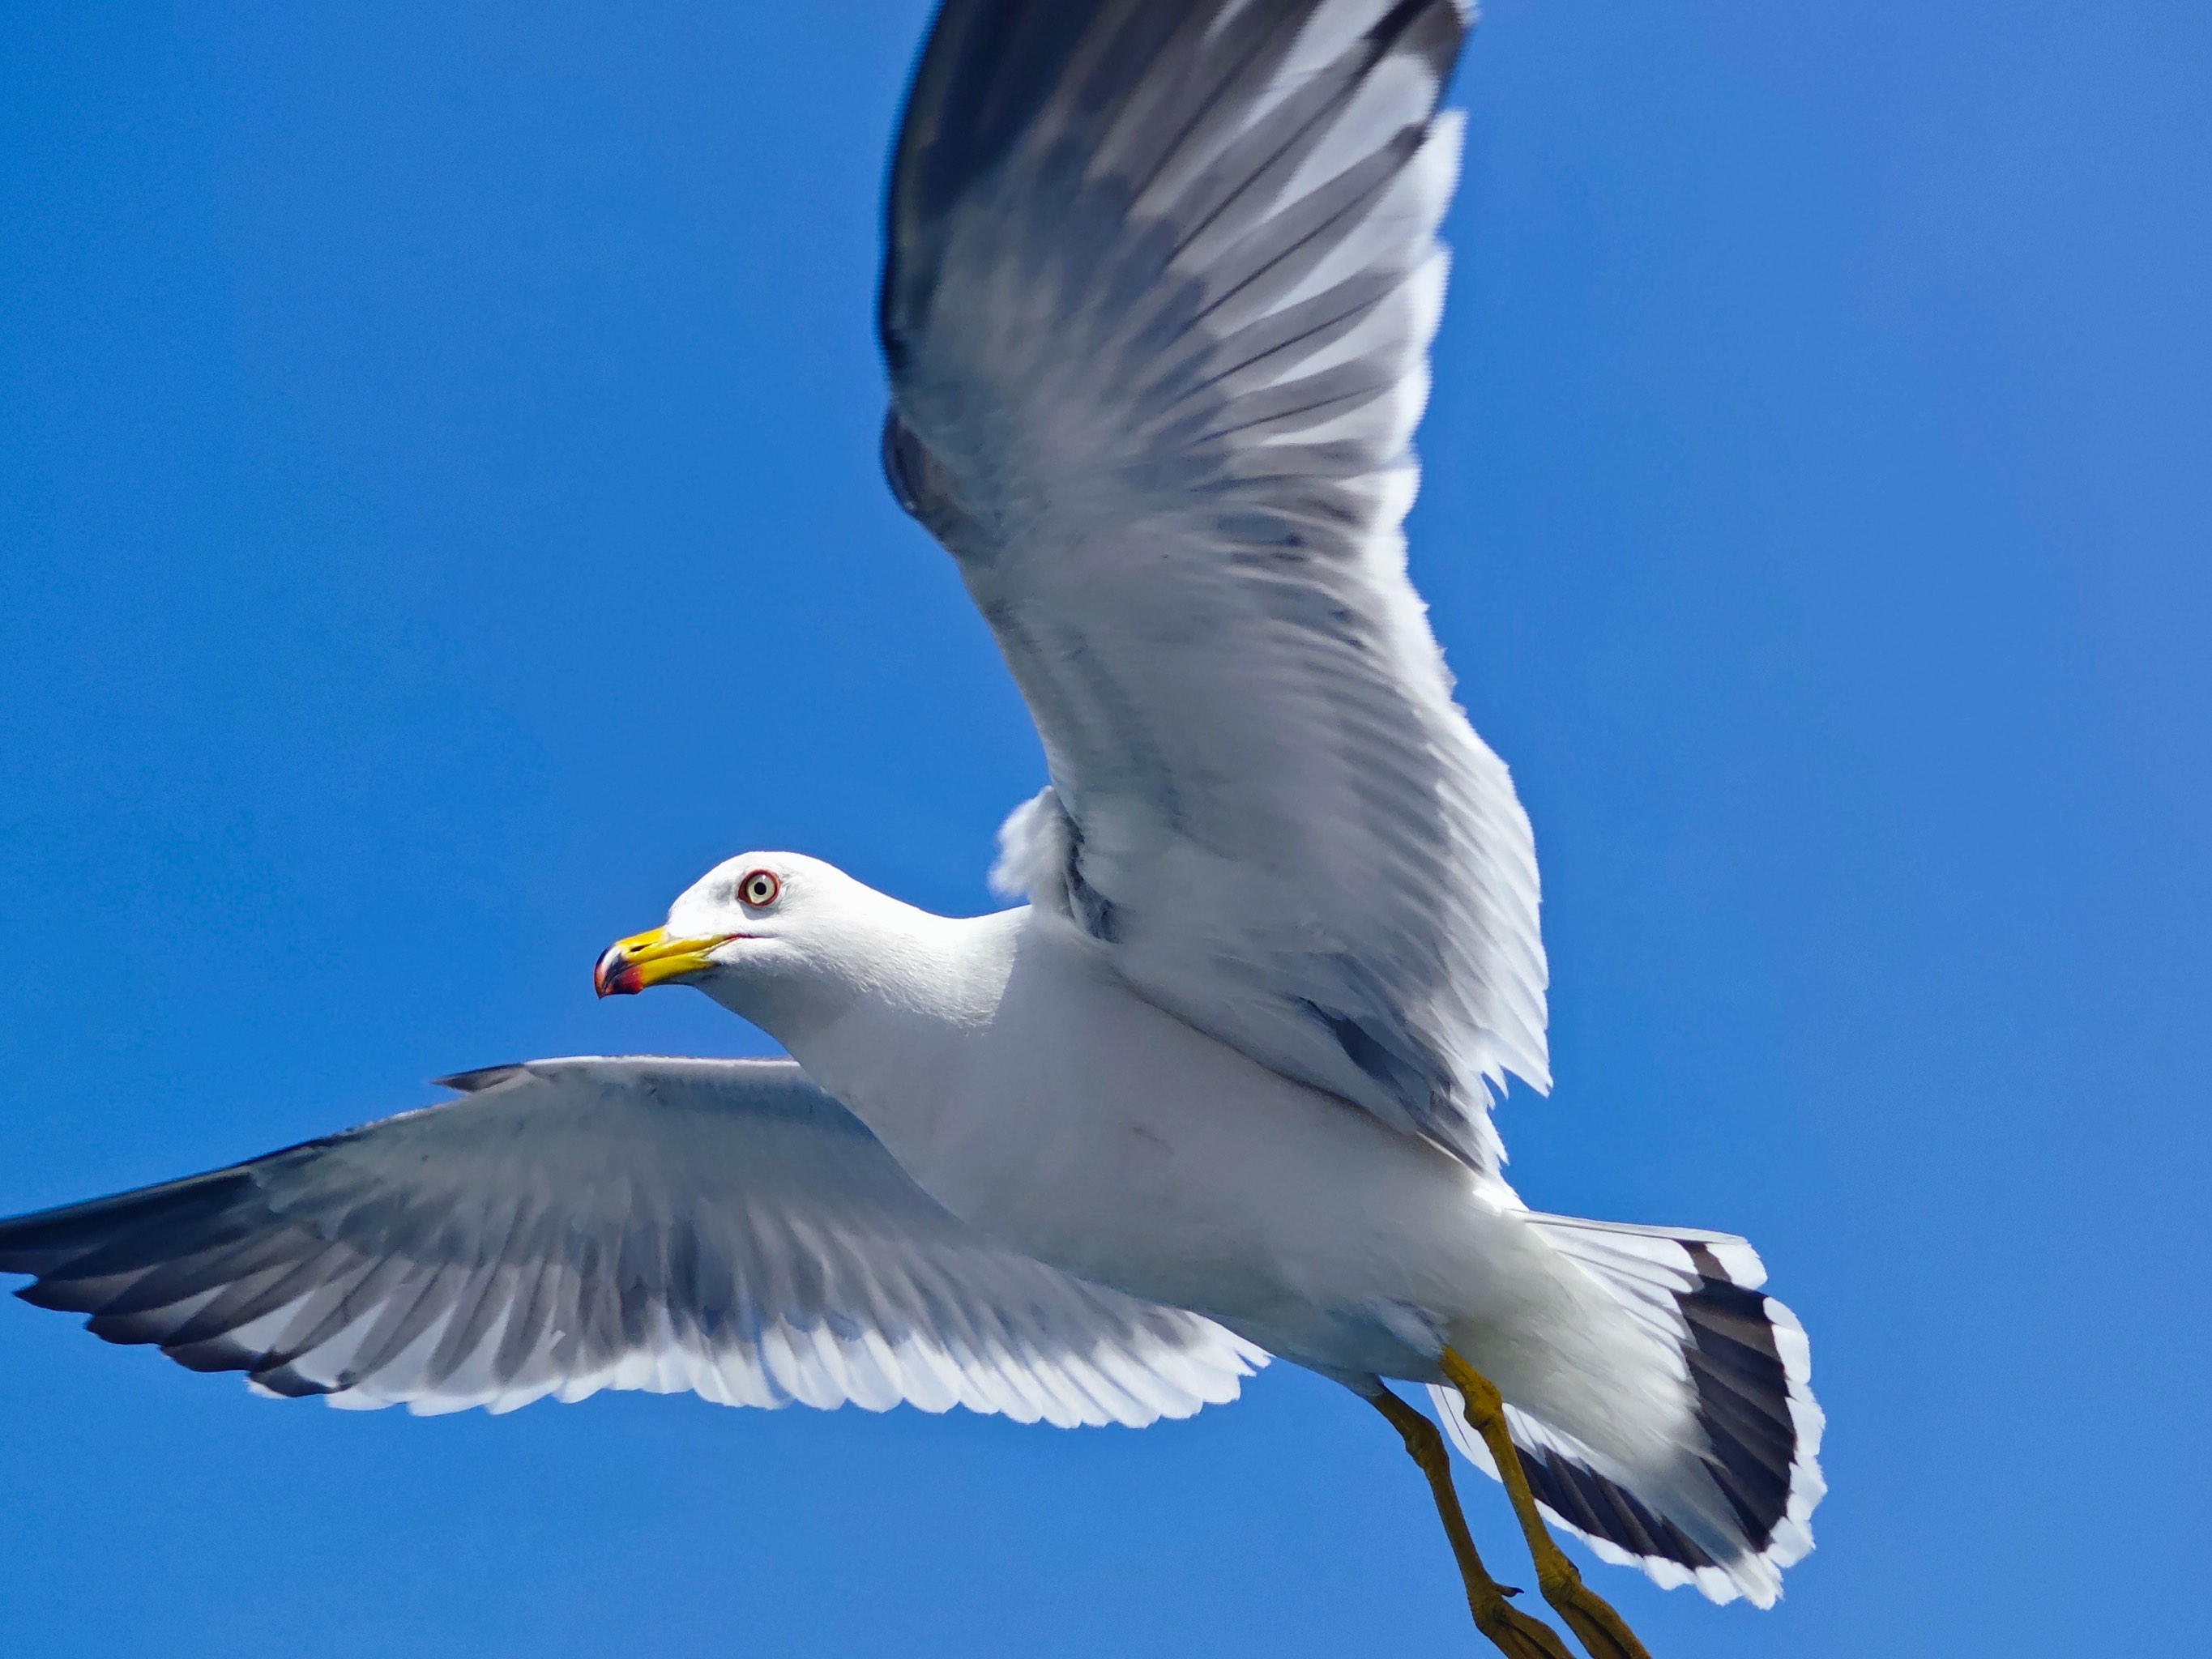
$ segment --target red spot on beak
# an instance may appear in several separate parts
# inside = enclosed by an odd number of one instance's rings
[[[593,971],[593,983],[598,996],[603,999],[611,995],[638,994],[643,988],[637,966],[627,957],[621,945],[610,946],[598,960]]]

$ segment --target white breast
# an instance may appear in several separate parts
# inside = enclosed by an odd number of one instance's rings
[[[991,1018],[958,1032],[942,1051],[843,1082],[852,1103],[922,1187],[972,1225],[1043,1261],[1136,1295],[1205,1312],[1276,1352],[1341,1370],[1424,1371],[1443,1328],[1492,1303],[1503,1318],[1506,1282],[1525,1299],[1529,1256],[1545,1257],[1510,1212],[1518,1204],[1504,1185],[1328,1096],[1277,1075],[1136,996],[1068,925],[1032,913],[1012,936],[1012,962]]]

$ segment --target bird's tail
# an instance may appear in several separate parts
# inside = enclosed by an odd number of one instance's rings
[[[1684,1433],[1666,1447],[1600,1450],[1562,1425],[1509,1402],[1505,1417],[1531,1487],[1550,1521],[1583,1537],[1602,1559],[1640,1567],[1662,1586],[1692,1583],[1715,1601],[1743,1596],[1763,1607],[1779,1595],[1781,1571],[1812,1549],[1809,1516],[1826,1489],[1816,1460],[1824,1419],[1809,1390],[1809,1348],[1802,1327],[1786,1306],[1760,1292],[1765,1270],[1747,1241],[1729,1235],[1620,1224],[1524,1212],[1552,1246],[1596,1279],[1652,1343],[1638,1343],[1674,1374],[1624,1381],[1639,1391],[1679,1392],[1687,1412]],[[1455,1392],[1432,1389],[1439,1414],[1461,1451],[1495,1477],[1496,1464],[1462,1418]]]

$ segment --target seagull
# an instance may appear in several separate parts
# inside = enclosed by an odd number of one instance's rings
[[[1032,1422],[1143,1425],[1226,1401],[1271,1357],[1309,1367],[1375,1405],[1426,1476],[1480,1632],[1514,1659],[1565,1659],[1565,1641],[1484,1567],[1455,1494],[1448,1442],[1506,1489],[1547,1602],[1595,1659],[1638,1659],[1646,1650],[1553,1537],[1557,1528],[1662,1583],[1770,1605],[1823,1492],[1807,1339],[1741,1237],[1534,1212],[1506,1182],[1491,1108],[1510,1075],[1547,1090],[1547,981],[1531,829],[1504,765],[1469,726],[1407,569],[1402,528],[1447,263],[1436,234],[1455,182],[1462,122],[1438,106],[1471,21],[1464,0],[943,0],[912,81],[890,176],[878,326],[890,385],[881,455],[891,492],[952,556],[1035,717],[1050,781],[1006,822],[994,880],[1012,907],[961,919],[927,913],[799,853],[751,851],[720,865],[595,964],[601,996],[690,985],[780,1041],[789,1059],[572,1058],[498,1066],[442,1079],[459,1097],[206,1174],[0,1223],[0,1269],[33,1278],[17,1295],[200,1370],[241,1370],[263,1394],[433,1413],[640,1389],[751,1406],[961,1407]],[[1428,1389],[1439,1424],[1391,1385]]]

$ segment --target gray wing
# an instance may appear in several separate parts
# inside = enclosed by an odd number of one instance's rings
[[[197,1370],[242,1370],[260,1389],[365,1408],[405,1401],[416,1413],[513,1408],[548,1395],[572,1401],[605,1388],[686,1391],[727,1404],[951,1407],[1060,1423],[1146,1423],[1233,1398],[1260,1353],[1208,1321],[1084,1282],[987,1241],[924,1194],[860,1122],[786,1061],[632,1059],[545,1060],[448,1079],[468,1097],[180,1181],[0,1223],[0,1271],[36,1275],[17,1295],[39,1305],[91,1314],[91,1331],[114,1343],[150,1344]]]
[[[1401,522],[1416,489],[1410,438],[1427,394],[1426,348],[1441,310],[1446,260],[1434,233],[1455,179],[1461,124],[1436,112],[1467,21],[1449,0],[946,0],[916,74],[892,174],[880,320],[893,390],[884,456],[895,493],[953,554],[1038,723],[1052,787],[1008,823],[1007,883],[1073,919],[1145,995],[1278,1070],[1332,1091],[1479,1164],[1497,1155],[1486,1107],[1507,1071],[1547,1087],[1544,968],[1531,832],[1504,766],[1469,728],[1406,568]]]

